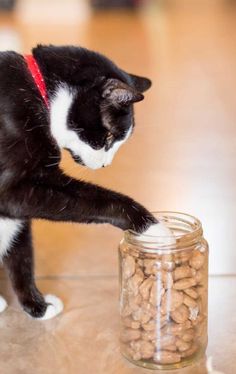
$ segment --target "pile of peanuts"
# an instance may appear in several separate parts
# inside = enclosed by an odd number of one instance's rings
[[[184,251],[173,254],[153,255],[136,251],[131,252],[128,248],[122,252],[122,276],[121,299],[121,333],[122,351],[126,357],[136,361],[148,361],[159,364],[175,364],[197,353],[203,344],[202,335],[207,323],[207,253],[202,249],[197,249],[188,252]]]

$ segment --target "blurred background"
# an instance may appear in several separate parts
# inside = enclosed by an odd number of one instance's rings
[[[64,153],[62,166],[70,175],[104,185],[130,195],[152,210],[177,210],[195,215],[202,221],[206,237],[209,241],[211,254],[210,268],[211,274],[236,274],[235,232],[236,202],[236,134],[235,123],[236,111],[235,98],[236,76],[236,2],[231,0],[51,0],[0,0],[0,50],[12,49],[27,54],[36,43],[67,44],[80,45],[104,53],[127,71],[150,77],[154,85],[146,95],[145,101],[136,105],[136,129],[133,136],[117,155],[113,164],[108,168],[94,172],[75,165],[68,155]],[[106,228],[43,222],[34,223],[37,271],[38,276],[53,276],[78,275],[90,272],[109,275],[117,273],[116,247],[123,234],[112,227]]]

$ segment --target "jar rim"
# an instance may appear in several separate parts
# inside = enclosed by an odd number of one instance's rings
[[[187,213],[180,212],[176,211],[159,211],[151,213],[160,221],[165,222],[171,219],[180,225],[184,225],[187,231],[180,234],[174,234],[175,240],[176,238],[176,243],[172,244],[165,244],[163,238],[170,238],[170,235],[155,236],[142,234],[142,238],[140,238],[140,234],[135,231],[130,229],[125,231],[125,240],[132,245],[138,245],[145,249],[153,251],[160,250],[176,250],[176,251],[186,248],[190,248],[197,243],[202,236],[203,232],[201,223],[199,219],[194,216]]]

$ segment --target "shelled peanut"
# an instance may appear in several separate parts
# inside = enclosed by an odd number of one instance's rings
[[[191,356],[199,350],[204,342],[201,341],[203,329],[207,322],[207,254],[202,248],[189,251],[180,251],[175,254],[167,254],[153,255],[132,251],[128,248],[122,252],[122,283],[121,306],[121,335],[122,349],[125,355],[136,361],[143,360],[161,364],[173,364]]]

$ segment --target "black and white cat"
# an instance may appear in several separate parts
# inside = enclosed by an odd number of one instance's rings
[[[12,284],[23,309],[32,317],[42,319],[50,319],[63,310],[63,303],[54,295],[43,296],[35,286],[31,229],[31,219],[43,219],[55,221],[71,221],[81,223],[108,223],[123,230],[132,229],[139,233],[169,235],[169,230],[155,219],[151,213],[129,197],[92,184],[70,178],[61,171],[59,165],[62,149],[67,149],[75,161],[92,169],[96,169],[109,165],[118,149],[132,134],[134,127],[133,104],[143,99],[143,92],[150,87],[151,83],[148,79],[139,77],[126,73],[104,56],[86,49],[75,47],[38,46],[32,51],[34,62],[37,67],[40,79],[45,82],[48,107],[23,56],[14,52],[0,52],[0,258],[9,273]],[[0,297],[0,311],[4,310],[7,305],[4,299]]]

